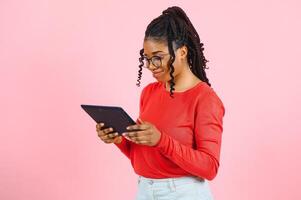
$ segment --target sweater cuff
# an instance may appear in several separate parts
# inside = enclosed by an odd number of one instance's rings
[[[152,146],[153,147],[157,149],[164,149],[165,146],[168,139],[167,137],[168,137],[162,130],[161,132],[161,136],[159,140],[156,145]]]

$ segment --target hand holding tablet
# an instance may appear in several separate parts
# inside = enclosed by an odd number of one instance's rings
[[[135,125],[136,123],[121,107],[111,106],[90,105],[86,105],[82,104],[81,106],[91,118],[93,118],[96,123],[97,123],[96,128],[99,136],[103,141],[107,143],[116,142],[116,143],[121,142],[122,138],[122,133],[127,132],[129,131],[125,128],[131,125]],[[103,126],[100,126],[102,122]]]
[[[106,124],[102,123],[97,123],[96,128],[96,132],[97,130],[98,135],[102,141],[108,144],[111,143],[116,143],[118,144],[122,142],[122,136],[118,136],[118,134],[117,132],[109,133],[115,130],[113,130],[113,128],[109,127],[111,128],[101,128]]]

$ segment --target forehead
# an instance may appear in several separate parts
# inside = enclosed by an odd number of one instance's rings
[[[168,52],[168,47],[166,43],[148,39],[143,42],[144,55],[153,55],[157,53],[164,52],[164,53]]]

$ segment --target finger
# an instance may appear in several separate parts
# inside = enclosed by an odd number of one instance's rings
[[[96,125],[96,129],[101,129],[104,125],[104,123],[97,123]]]
[[[96,127],[96,131],[103,130],[104,128],[108,128],[106,127],[103,125],[104,126],[100,126]]]
[[[99,136],[103,136],[107,134],[109,131],[110,133],[110,129],[102,129],[104,130],[99,130],[97,131]]]
[[[97,132],[98,136],[104,136],[105,134],[102,130],[98,130]]]
[[[103,140],[105,135],[106,134],[101,131],[98,132],[98,137]]]
[[[131,140],[133,143],[140,144],[150,144],[150,137],[145,136],[143,137],[137,137],[131,138],[130,142]]]
[[[145,140],[146,141],[133,141],[137,144],[150,144],[150,142]]]
[[[109,135],[101,135],[103,136],[99,136],[101,140],[105,141],[108,140],[112,139],[107,136]]]
[[[136,137],[146,135],[150,135],[151,133],[148,129],[146,130],[137,131],[125,132],[125,135],[131,138],[132,137]]]
[[[145,122],[139,117],[138,120],[139,123],[142,124]]]
[[[109,128],[107,128],[102,130],[105,134],[109,133],[113,131],[113,128],[111,127]]]
[[[123,135],[123,138],[124,136],[127,140],[132,141],[128,136]]]
[[[147,124],[135,124],[137,125],[132,125],[127,127],[127,130],[144,130],[149,128],[150,126]]]
[[[143,135],[141,136],[134,136],[130,137],[130,139],[136,142],[139,141],[149,141],[150,139],[150,135]]]
[[[119,135],[118,134],[117,132],[116,132],[108,134],[107,133],[107,137],[110,138],[114,138]]]
[[[108,139],[112,139],[116,137],[117,135],[118,137],[118,133],[116,132],[114,133],[107,134],[103,136],[101,136],[104,140]]]
[[[99,136],[103,136],[113,131],[113,128],[106,128],[108,129],[99,130],[97,131]]]

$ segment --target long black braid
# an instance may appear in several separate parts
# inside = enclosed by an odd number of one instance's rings
[[[203,52],[204,49],[197,32],[194,27],[185,13],[180,7],[176,6],[172,6],[163,11],[161,15],[151,21],[146,30],[144,40],[151,39],[160,42],[167,42],[169,51],[171,57],[168,64],[171,68],[170,75],[171,78],[170,83],[170,96],[173,97],[174,84],[174,75],[173,77],[174,68],[173,63],[175,59],[174,49],[173,46],[175,46],[175,50],[185,45],[188,49],[188,53],[187,58],[190,68],[195,75],[201,80],[207,83],[211,87],[208,79],[206,76],[205,69],[210,69],[205,64],[210,61],[205,59]],[[139,62],[140,62],[138,74],[137,86],[140,87],[140,81],[142,74],[142,66],[144,65],[143,58],[144,49],[140,49],[140,55]]]

